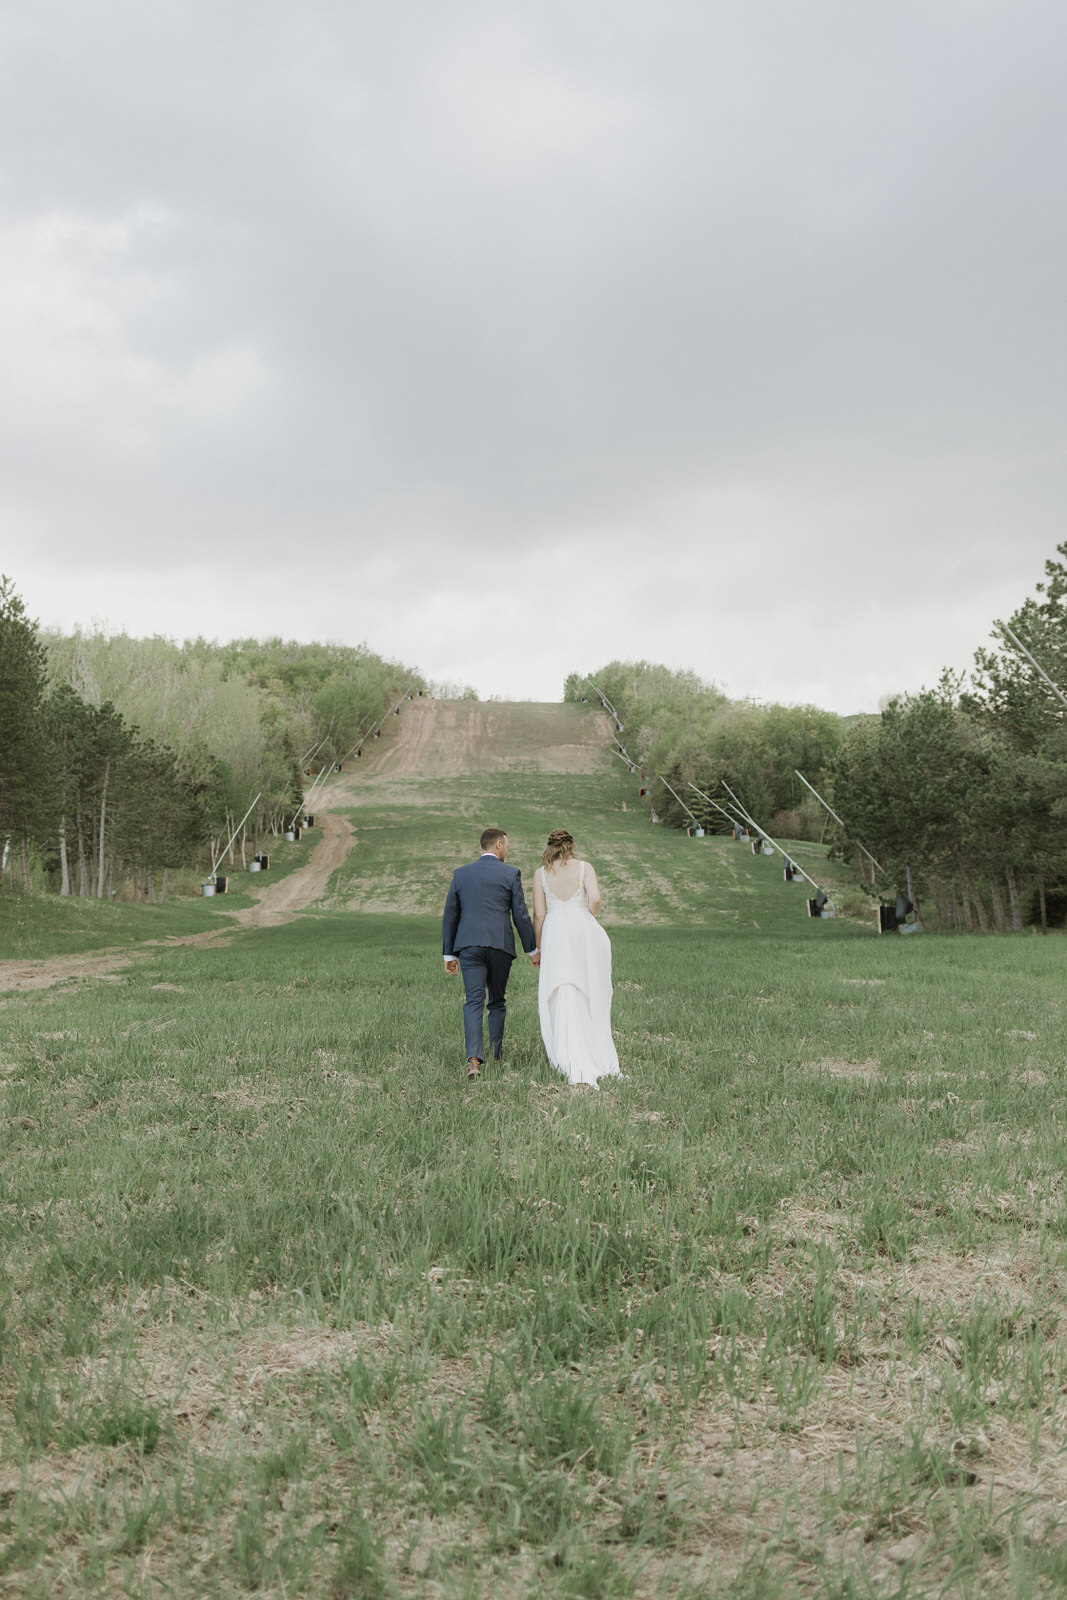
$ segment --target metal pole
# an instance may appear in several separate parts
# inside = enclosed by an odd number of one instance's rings
[[[256,796],[220,853],[212,865],[211,872],[212,876],[216,875],[217,867],[228,850],[253,809],[261,797],[262,790]]]
[[[302,796],[302,805],[306,811],[309,802],[317,792],[325,787],[326,782],[333,772],[337,763],[330,763],[324,765],[319,773]],[[342,761],[346,758],[342,757]]]
[[[366,741],[384,722],[386,717],[393,714],[410,694],[415,685],[413,681],[403,693],[395,705],[387,710],[379,720],[368,728],[348,751],[341,756],[339,762],[327,765],[313,781],[303,795],[301,804],[306,811],[309,802],[320,789],[324,789],[327,779],[332,775],[335,765],[343,764],[356,750],[361,748]]]
[[[793,865],[795,871],[815,888],[817,892],[825,893],[820,886],[793,858],[779,843],[775,840],[750,816],[727,784],[724,779],[719,779],[723,787],[734,800],[743,814],[757,831],[761,837],[766,839],[779,853]]]
[[[367,740],[381,724],[384,720],[384,716],[378,723],[370,725],[367,729],[357,741],[341,758],[342,762],[350,758],[353,753],[361,748]]]
[[[332,773],[333,768],[332,763],[329,767],[325,767],[309,786],[302,796],[302,805],[306,813],[308,803],[319,790],[324,786],[326,778]]]
[[[722,786],[730,796],[736,808],[749,824],[757,829],[760,834],[763,835],[763,831],[743,806],[734,793],[726,783],[724,779],[719,779]]]
[[[616,722],[621,725],[621,718],[613,705],[593,681],[587,678],[582,681],[592,688],[599,697],[604,708],[610,711]]]
[[[689,808],[662,774],[658,774],[659,779],[672,794],[692,820],[699,827],[701,825],[695,815]]]
[[[838,815],[798,770],[794,769],[796,774],[829,814],[842,828],[847,834],[849,830],[846,825]],[[863,844],[856,840],[856,844],[871,863],[888,880],[889,876]]]
[[[316,742],[305,756],[301,758],[300,766],[305,766],[319,751],[329,738],[333,731],[334,724],[336,717],[332,716],[326,732],[320,740]]]
[[[645,775],[638,762],[632,758],[616,737],[614,743],[618,747],[611,752],[632,765],[637,771],[643,779]]]
[[[1067,697],[1049,676],[1037,661],[1029,650],[1008,625],[997,620],[994,626],[1002,630],[1012,642],[1030,661],[1048,686],[1067,708]]]
[[[319,773],[311,783],[303,796],[303,803],[306,809],[307,802],[324,783],[327,777],[332,773],[334,764],[324,765]]]
[[[750,825],[750,819],[747,814],[742,811],[735,805],[732,802],[728,811],[733,814],[731,821],[739,819],[745,822],[746,826]]]
[[[342,763],[350,758],[355,751],[361,748],[377,729],[381,728],[387,716],[392,715],[409,695],[415,686],[414,679],[393,707],[389,708],[376,723],[370,725],[356,742],[340,759]]]
[[[694,783],[690,781],[689,786],[695,790],[703,799],[721,813],[732,825],[736,825],[734,817],[703,791]]]
[[[590,679],[585,679],[584,682],[593,689],[600,699],[603,707],[610,710],[613,715],[617,717],[617,713],[613,705],[595,683]]]

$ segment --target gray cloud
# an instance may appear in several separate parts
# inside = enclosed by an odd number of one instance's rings
[[[615,655],[654,655],[728,682],[732,692],[810,698],[849,709],[960,663],[1029,588],[1062,534],[1065,218],[1057,201],[1067,128],[1060,79],[1067,16],[1053,4],[904,3],[607,4],[164,4],[39,2],[0,29],[6,81],[0,108],[0,326],[0,506],[11,543],[3,558],[37,613],[65,623],[95,615],[172,633],[250,631],[356,638],[483,689],[551,696],[569,667]],[[521,608],[523,646],[503,650],[492,608]]]

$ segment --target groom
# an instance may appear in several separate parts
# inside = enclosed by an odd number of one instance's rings
[[[483,1013],[488,995],[489,1037],[494,1060],[500,1061],[506,1010],[505,991],[515,951],[512,921],[533,966],[540,963],[533,926],[524,900],[519,869],[505,865],[509,839],[503,830],[488,827],[481,835],[481,858],[454,871],[443,916],[443,950],[446,973],[453,975],[461,969],[465,988],[464,1024],[468,1079],[478,1079],[483,1061]]]

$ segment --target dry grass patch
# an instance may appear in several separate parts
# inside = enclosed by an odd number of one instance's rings
[[[1013,1075],[1011,1081],[1022,1086],[1035,1088],[1047,1086],[1050,1080],[1046,1074],[1039,1069],[1027,1069]]]
[[[709,1344],[709,1357],[722,1371],[722,1384],[694,1410],[677,1466],[690,1477],[703,1531],[703,1555],[692,1554],[692,1572],[707,1558],[724,1592],[736,1584],[744,1592],[816,1593],[835,1569],[876,1594],[892,1594],[904,1571],[914,1574],[920,1594],[1015,1594],[1003,1555],[1017,1538],[1052,1555],[1067,1538],[1067,1456],[1038,1445],[1047,1432],[1057,1433],[1066,1355],[1057,1312],[1067,1281],[1040,1253],[1004,1248],[966,1259],[934,1251],[897,1267],[880,1261],[855,1273],[839,1267],[827,1313],[837,1332],[832,1355],[814,1353],[795,1337],[778,1362],[768,1361],[768,1342],[719,1334]],[[746,1292],[769,1309],[810,1291],[810,1275],[797,1271],[785,1238],[786,1260],[776,1253],[766,1274],[746,1280]],[[792,1206],[785,1225],[827,1247],[848,1227],[841,1212]],[[743,1586],[762,1570],[765,1588]],[[807,1384],[784,1382],[805,1373]]]
[[[882,1076],[879,1063],[872,1058],[868,1058],[863,1061],[853,1061],[837,1058],[824,1058],[814,1062],[806,1063],[804,1070],[822,1072],[834,1077],[871,1082]]]

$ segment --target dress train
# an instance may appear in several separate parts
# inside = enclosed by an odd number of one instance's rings
[[[577,890],[568,899],[560,899],[550,889],[544,867],[539,868],[546,901],[546,915],[542,930],[538,999],[541,1033],[549,1060],[573,1084],[596,1085],[597,1079],[621,1074],[611,1031],[612,979],[612,955],[610,939],[590,911],[585,886],[585,862],[581,863]]]

